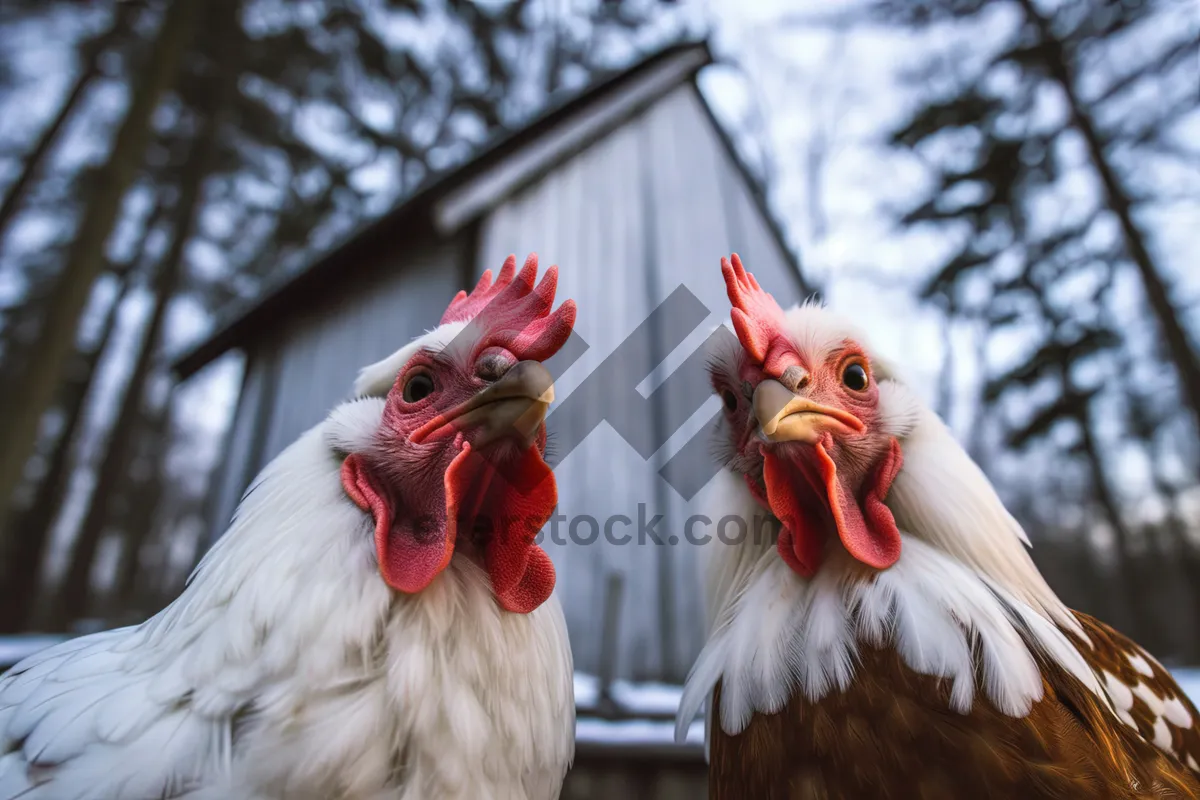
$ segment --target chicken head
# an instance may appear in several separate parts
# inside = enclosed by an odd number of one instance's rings
[[[785,314],[770,294],[764,291],[736,254],[721,263],[739,348],[713,360],[711,374],[714,390],[723,401],[728,440],[722,444],[731,467],[740,472],[754,497],[782,523],[777,550],[789,566],[803,576],[813,576],[835,537],[856,560],[877,570],[891,566],[900,556],[901,538],[892,514],[883,501],[903,462],[899,444],[885,423],[871,358],[853,334],[822,318],[818,307],[804,307]]]
[[[554,570],[548,557],[534,542],[558,500],[555,479],[544,459],[546,440],[545,415],[553,397],[553,379],[542,363],[560,349],[570,335],[575,317],[575,304],[569,299],[552,312],[558,271],[552,266],[537,284],[537,255],[531,255],[518,273],[511,255],[494,280],[489,269],[471,293],[459,292],[441,319],[442,340],[401,352],[389,369],[396,379],[386,394],[382,418],[372,448],[347,456],[342,467],[342,484],[351,499],[374,517],[377,556],[382,579],[397,592],[416,593],[428,586],[456,556],[475,559],[489,575],[498,604],[510,612],[529,613],[548,598],[554,586]]]

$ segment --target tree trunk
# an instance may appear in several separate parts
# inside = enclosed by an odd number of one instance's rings
[[[0,440],[6,444],[0,451],[0,506],[9,503],[36,444],[42,416],[54,401],[56,390],[74,348],[78,325],[93,285],[102,268],[107,241],[117,219],[125,195],[138,170],[151,133],[152,114],[164,93],[172,86],[191,36],[200,0],[176,0],[167,6],[161,27],[147,63],[139,72],[140,80],[133,86],[128,111],[114,140],[108,163],[99,173],[43,322],[41,339],[18,383],[20,391],[9,413],[0,422]],[[5,531],[0,528],[0,546],[9,547]]]
[[[145,388],[155,366],[170,302],[177,292],[185,276],[184,251],[196,225],[205,181],[213,164],[226,94],[219,90],[212,107],[203,118],[189,160],[189,173],[185,175],[175,213],[173,242],[152,284],[156,305],[146,328],[140,349],[110,437],[110,443],[98,468],[97,479],[88,509],[72,549],[69,567],[64,577],[53,621],[56,626],[67,626],[86,612],[89,603],[92,564],[122,482],[127,478],[132,459],[136,423],[142,411]],[[231,74],[221,82],[231,86],[235,75]],[[138,558],[136,553],[127,553],[124,557]]]
[[[97,378],[97,366],[107,347],[115,329],[118,312],[134,285],[134,277],[150,236],[161,221],[166,206],[160,201],[146,223],[138,244],[132,249],[133,257],[113,271],[122,281],[121,288],[100,323],[98,340],[90,350],[78,354],[80,362],[78,370],[63,388],[60,405],[64,411],[66,424],[53,448],[49,469],[38,485],[32,504],[20,513],[10,529],[14,538],[14,548],[11,559],[0,574],[0,633],[25,631],[34,621],[34,615],[39,604],[42,573],[47,545],[70,483],[73,445],[85,411],[85,403]]]
[[[15,386],[22,369],[28,360],[28,351],[31,346],[31,338],[27,332],[36,326],[41,304],[37,286],[29,286],[21,304],[3,311],[3,329],[0,329],[0,386],[6,387]],[[6,415],[11,404],[10,392],[0,393],[0,416]],[[1,511],[4,503],[0,503]]]
[[[152,465],[149,477],[142,481],[130,481],[125,488],[127,509],[122,526],[122,541],[114,583],[108,599],[110,615],[133,610],[144,613],[146,609],[137,609],[135,591],[138,587],[143,548],[153,531],[157,511],[164,494],[163,469],[169,443],[170,425],[168,403],[143,420],[135,450],[126,466],[131,468],[134,459],[147,459]]]
[[[93,80],[101,74],[101,58],[120,38],[122,32],[126,30],[138,3],[118,2],[110,28],[81,46],[83,68],[68,92],[57,114],[44,129],[37,142],[25,158],[22,170],[0,204],[0,243],[4,237],[14,216],[20,208],[28,191],[34,180],[40,173],[45,161]]]
[[[1200,657],[1200,646],[1195,635],[1196,630],[1200,627],[1200,554],[1188,534],[1188,527],[1181,512],[1180,493],[1171,483],[1163,472],[1162,463],[1151,448],[1153,488],[1163,500],[1167,507],[1166,517],[1158,526],[1161,538],[1165,540],[1162,550],[1170,554],[1176,568],[1175,574],[1181,578],[1181,588],[1189,600],[1189,613],[1181,615],[1176,613],[1172,620],[1176,638],[1182,645],[1180,656],[1189,663],[1195,663]],[[1147,442],[1146,446],[1150,449],[1151,443]]]
[[[1135,633],[1130,634],[1151,650],[1155,650],[1153,642],[1162,642],[1161,624],[1156,620],[1144,601],[1146,588],[1141,579],[1142,571],[1132,547],[1132,533],[1121,515],[1120,508],[1107,476],[1099,448],[1092,431],[1091,421],[1085,413],[1079,420],[1083,448],[1097,501],[1113,533],[1118,562],[1117,571],[1126,599],[1126,604]],[[1075,391],[1073,387],[1064,379],[1065,390],[1069,392]]]
[[[0,567],[0,634],[20,632],[28,626],[37,597],[45,554],[55,520],[69,484],[72,446],[83,418],[85,403],[96,375],[96,367],[114,331],[117,313],[133,283],[127,276],[121,291],[106,311],[98,343],[92,351],[78,354],[78,370],[63,387],[61,404],[65,417],[65,425],[53,449],[48,470],[38,486],[31,506],[20,513],[9,529],[13,540],[7,559]]]
[[[1195,544],[1187,540],[1185,529],[1177,514],[1173,513],[1171,523],[1176,529],[1180,539],[1179,550],[1180,566],[1183,574],[1186,590],[1191,601],[1190,625],[1185,626],[1182,638],[1187,644],[1187,650],[1182,654],[1191,663],[1196,663],[1200,658],[1200,645],[1195,634],[1200,625],[1200,555]]]
[[[1083,139],[1093,166],[1104,188],[1109,208],[1118,219],[1129,254],[1137,269],[1146,293],[1148,303],[1164,338],[1168,355],[1178,372],[1185,402],[1189,404],[1196,430],[1200,433],[1200,355],[1194,347],[1174,305],[1162,273],[1149,253],[1145,238],[1132,217],[1133,202],[1108,160],[1105,147],[1095,124],[1076,91],[1071,67],[1067,62],[1060,42],[1052,33],[1048,20],[1039,14],[1032,0],[1018,0],[1027,17],[1035,26],[1050,55],[1045,65],[1054,81],[1060,85],[1068,104],[1071,121]]]

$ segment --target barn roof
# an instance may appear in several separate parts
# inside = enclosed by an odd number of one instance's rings
[[[706,42],[671,46],[538,116],[530,125],[500,136],[463,165],[436,176],[394,208],[364,225],[336,246],[321,253],[300,268],[278,278],[253,300],[233,304],[220,315],[212,334],[183,353],[173,364],[177,375],[184,380],[227,351],[248,342],[261,328],[274,326],[290,310],[324,294],[331,282],[339,281],[380,247],[392,246],[408,234],[432,231],[448,238],[495,205],[626,122],[715,60]],[[761,188],[745,167],[730,139],[706,106],[713,126],[732,160],[745,175],[750,193],[780,246],[799,276],[799,265],[767,207]]]

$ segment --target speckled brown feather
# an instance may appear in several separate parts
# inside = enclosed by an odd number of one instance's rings
[[[1024,719],[1002,714],[980,696],[967,716],[949,710],[949,683],[911,671],[893,649],[874,649],[863,645],[851,688],[812,703],[795,693],[781,713],[754,716],[743,733],[730,737],[719,728],[720,684],[714,689],[710,763],[710,799],[719,800],[750,798],[799,800],[876,798],[880,800],[990,798],[1129,800],[1133,798],[1200,798],[1200,778],[1177,757],[1159,750],[1142,734],[1117,719],[1080,681],[1053,663],[1040,658],[1045,694]],[[1115,669],[1130,662],[1125,652],[1143,653],[1134,644],[1092,618],[1079,616],[1096,645],[1083,650],[1096,667]],[[1156,685],[1163,693],[1183,693],[1153,660]],[[1197,730],[1175,731],[1184,755],[1195,752]]]
[[[1176,681],[1150,654],[1127,637],[1088,615],[1075,612],[1089,638],[1091,646],[1071,636],[1080,651],[1100,677],[1110,682],[1115,679],[1132,690],[1127,698],[1113,697],[1118,711],[1128,713],[1127,723],[1132,723],[1145,741],[1154,742],[1177,757],[1194,772],[1200,773],[1200,713]],[[1174,714],[1164,713],[1162,706],[1172,702],[1177,705]]]

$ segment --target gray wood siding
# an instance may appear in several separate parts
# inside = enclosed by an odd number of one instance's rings
[[[729,313],[718,265],[720,257],[735,250],[784,305],[799,298],[795,272],[758,212],[741,171],[731,162],[692,85],[688,84],[496,209],[482,222],[476,272],[498,267],[508,253],[538,252],[542,265],[560,264],[559,297],[574,297],[580,306],[576,330],[590,349],[558,379],[551,427],[561,439],[572,437],[553,416],[576,390],[590,393],[574,400],[598,415],[620,398],[585,379],[681,284],[712,312],[672,353],[664,353],[661,338],[626,362],[644,396],[670,375],[650,412],[661,427],[677,397],[709,392],[705,373],[694,361],[672,375]],[[697,434],[719,405],[713,397],[646,460],[610,426],[603,422],[557,465],[561,514],[585,540],[595,519],[601,526],[618,513],[635,521],[631,529],[614,522],[613,534],[631,533],[635,540],[625,545],[606,543],[603,533],[593,545],[574,544],[562,529],[559,542],[544,540],[560,574],[557,591],[565,607],[578,670],[599,673],[605,658],[615,656],[617,677],[682,681],[704,638],[696,546],[637,540],[639,508],[646,519],[663,513],[662,536],[681,535],[683,523],[695,511],[696,501],[686,501],[657,473],[666,461]],[[624,592],[617,654],[606,653],[601,638],[607,578],[613,571],[623,576]]]
[[[243,377],[238,403],[229,434],[224,460],[225,468],[215,474],[211,489],[208,539],[210,543],[220,537],[230,523],[233,513],[258,465],[257,454],[261,448],[262,430],[266,422],[266,412],[271,402],[269,385],[272,376],[273,354],[267,351],[271,345],[262,341],[252,354],[244,358]]]
[[[257,456],[257,467],[264,465],[308,428],[322,420],[335,405],[350,396],[353,381],[362,367],[386,356],[436,324],[448,302],[460,288],[463,259],[468,258],[468,239],[461,238],[443,242],[398,243],[395,251],[384,257],[382,263],[349,285],[346,290],[309,311],[293,315],[273,333],[280,346],[270,365],[277,372],[271,406],[265,417],[266,431],[262,450]]]

